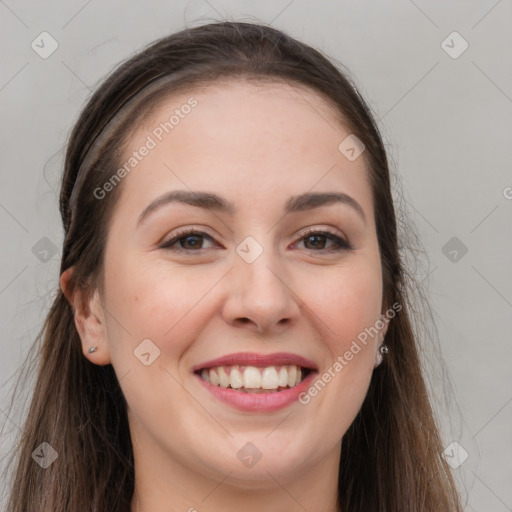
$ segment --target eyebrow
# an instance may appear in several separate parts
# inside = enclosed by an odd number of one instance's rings
[[[163,206],[170,203],[180,203],[231,215],[237,214],[237,210],[234,204],[216,194],[208,192],[192,191],[171,191],[159,197],[148,205],[139,216],[137,226],[154,211]],[[331,193],[306,193],[289,198],[284,209],[285,214],[305,211],[332,204],[341,203],[349,206],[355,210],[366,224],[366,219],[364,211],[360,204],[350,196],[346,194],[337,192]]]

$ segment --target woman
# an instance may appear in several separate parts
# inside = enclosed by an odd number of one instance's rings
[[[408,312],[408,280],[400,258],[386,152],[371,112],[350,81],[319,52],[272,28],[253,24],[224,22],[188,29],[158,41],[117,68],[90,99],[75,126],[68,145],[60,201],[65,234],[61,265],[61,285],[42,331],[40,367],[13,480],[9,511],[44,511],[294,510],[360,512],[383,511],[462,511],[453,480],[443,456],[441,440],[429,402]]]

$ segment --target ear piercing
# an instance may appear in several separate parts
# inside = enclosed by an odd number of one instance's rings
[[[383,359],[383,356],[389,352],[388,348],[385,344],[381,344],[377,352],[375,362],[374,368],[375,368],[381,364]]]
[[[97,346],[94,346],[88,349],[88,353],[92,353],[96,351],[97,350]]]

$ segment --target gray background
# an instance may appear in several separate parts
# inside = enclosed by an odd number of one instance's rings
[[[426,288],[435,316],[441,350],[434,350],[445,365],[431,364],[429,380],[442,427],[444,448],[457,441],[469,456],[454,472],[468,511],[503,512],[512,510],[512,346],[509,326],[512,315],[511,229],[512,199],[511,147],[512,81],[512,0],[434,2],[405,0],[383,1],[223,1],[219,0],[165,1],[28,1],[0,0],[1,67],[0,72],[1,137],[0,228],[2,237],[0,267],[1,392],[0,421],[6,424],[1,440],[2,457],[19,429],[20,419],[16,414],[5,416],[13,376],[28,352],[50,305],[50,295],[57,287],[62,231],[57,204],[63,145],[82,105],[103,76],[119,62],[154,39],[184,27],[222,19],[268,22],[334,57],[349,67],[362,93],[375,112],[388,149],[402,203],[425,249],[424,262],[411,269]],[[45,30],[59,43],[56,51],[44,60],[30,45]],[[460,55],[464,42],[451,35],[456,30],[470,46]],[[453,390],[453,399],[445,404],[444,396]],[[433,347],[426,340],[423,345],[426,354]],[[455,448],[455,459],[464,453]]]

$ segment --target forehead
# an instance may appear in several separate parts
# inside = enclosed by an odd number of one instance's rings
[[[145,153],[124,181],[125,199],[135,201],[141,206],[156,195],[170,189],[216,190],[226,192],[232,201],[252,202],[278,200],[280,194],[301,193],[319,188],[323,191],[343,186],[345,192],[359,195],[361,201],[369,200],[369,186],[364,158],[350,161],[339,151],[339,145],[350,134],[350,130],[342,123],[340,114],[323,98],[307,88],[280,82],[229,81],[198,87],[170,96],[156,105],[128,141],[123,157],[123,163],[128,161],[134,152]],[[141,151],[145,146],[151,149]]]

